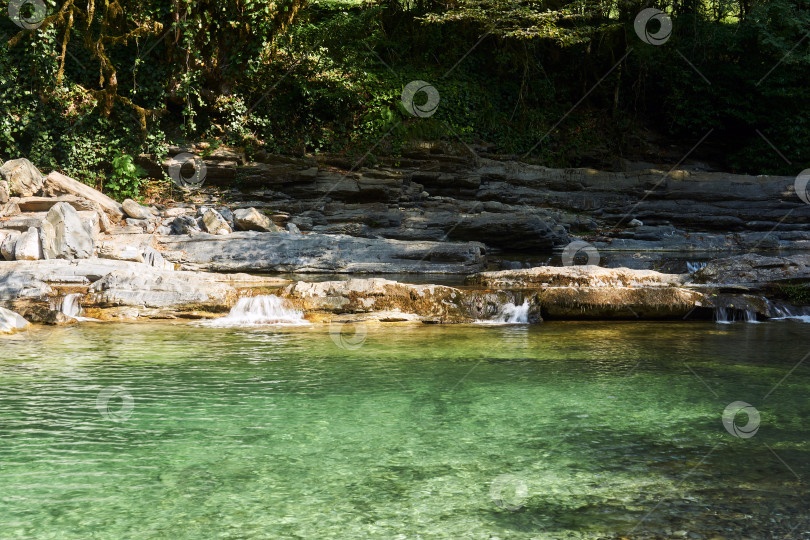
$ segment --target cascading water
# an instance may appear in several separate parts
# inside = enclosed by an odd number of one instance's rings
[[[90,318],[81,316],[82,310],[79,302],[82,295],[77,293],[66,294],[66,295],[58,300],[56,307],[56,309],[66,316],[81,321],[97,321],[97,319]]]
[[[775,303],[768,300],[769,309],[777,316],[771,318],[774,320],[798,320],[806,323],[810,322],[810,310],[806,307],[798,307],[787,305],[781,302]]]
[[[302,311],[288,307],[286,303],[282,298],[272,295],[241,298],[226,317],[202,323],[207,326],[218,327],[237,327],[270,325],[289,326],[306,325],[311,324],[304,319]]]
[[[528,301],[524,301],[522,305],[518,306],[513,303],[507,303],[501,308],[497,317],[491,320],[477,321],[480,324],[529,324],[529,305]]]
[[[758,323],[756,311],[748,309],[744,310],[737,310],[732,308],[720,307],[716,307],[714,316],[716,323],[726,324],[730,324],[734,322],[741,321],[752,323]]]
[[[687,266],[688,273],[693,273],[698,271],[705,267],[707,264],[707,262],[691,262],[687,261],[686,264],[686,268]]]

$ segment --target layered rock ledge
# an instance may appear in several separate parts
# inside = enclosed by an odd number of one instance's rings
[[[780,300],[768,299],[768,291],[777,284],[768,270],[774,268],[774,261],[753,261],[743,256],[724,262],[723,268],[759,266],[764,271],[749,291],[728,290],[728,282],[695,282],[693,276],[623,268],[609,269],[593,266],[567,267],[540,267],[522,270],[479,273],[469,278],[464,286],[410,284],[379,278],[313,282],[237,274],[225,274],[164,269],[138,262],[97,259],[76,260],[20,261],[0,265],[0,305],[21,314],[28,322],[57,323],[74,322],[59,309],[65,295],[74,295],[85,316],[104,320],[190,319],[223,317],[243,296],[275,295],[285,299],[288,305],[303,310],[309,320],[356,319],[390,322],[459,323],[502,320],[505,313],[516,306],[525,306],[527,323],[545,320],[643,319],[648,320],[707,318],[717,309],[749,313],[748,317],[765,318],[781,316],[792,307]]]

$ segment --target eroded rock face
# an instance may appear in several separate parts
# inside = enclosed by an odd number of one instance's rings
[[[0,334],[11,334],[29,327],[30,323],[23,318],[23,317],[16,313],[7,309],[0,307]]]
[[[650,270],[636,270],[625,268],[606,268],[590,265],[555,267],[549,266],[515,270],[508,270],[480,273],[467,278],[467,283],[493,288],[506,288],[510,289],[560,287],[619,288],[644,287],[664,287],[682,284],[684,276],[676,274],[665,274]]]
[[[43,184],[43,177],[39,170],[28,160],[23,158],[6,161],[0,168],[0,176],[8,185],[9,191],[11,195],[19,195],[23,197],[30,197],[39,192]]]
[[[199,311],[205,314],[227,312],[242,295],[251,295],[255,291],[274,290],[290,282],[283,279],[234,274],[178,272],[141,263],[98,259],[72,260],[19,261],[0,264],[0,303],[23,312],[33,314],[39,321],[51,323],[53,300],[62,296],[67,292],[82,294],[81,304],[87,316],[105,318],[108,313],[115,314],[119,308],[126,308],[133,318],[144,317],[172,318],[180,314]]]
[[[810,255],[796,255],[785,257],[770,257],[753,254],[746,254],[711,261],[703,268],[692,274],[691,278],[698,283],[707,283],[737,286],[757,287],[768,284],[788,280],[810,280]]]
[[[277,232],[279,229],[266,215],[251,207],[252,208],[238,209],[233,213],[235,224],[239,230],[246,231],[271,232]]]
[[[533,292],[545,318],[554,319],[665,319],[682,317],[697,307],[713,307],[703,292],[691,290],[683,286],[683,281],[686,276],[625,268],[612,269],[595,266],[572,266],[568,267],[544,267],[483,273],[468,277],[468,283],[490,288]]]
[[[0,204],[4,204],[8,202],[10,197],[10,191],[9,187],[8,182],[4,180],[0,180]]]
[[[69,203],[61,202],[53,206],[48,212],[41,229],[41,238],[44,259],[82,259],[90,257],[94,251],[95,245],[93,234],[85,228],[77,211]]]

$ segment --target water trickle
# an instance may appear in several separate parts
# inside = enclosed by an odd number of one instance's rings
[[[81,294],[75,293],[67,294],[58,300],[55,308],[66,316],[73,318],[79,321],[96,321],[99,319],[95,319],[81,316],[83,311],[80,304]]]
[[[686,264],[687,269],[689,273],[693,273],[698,271],[705,267],[707,264],[707,262],[693,262],[687,261]]]
[[[237,327],[271,325],[289,326],[298,325],[306,325],[311,324],[304,319],[302,311],[289,307],[284,299],[273,295],[241,298],[227,316],[203,323],[207,326],[220,327]]]
[[[714,318],[717,323],[726,324],[730,324],[734,322],[741,321],[752,323],[758,323],[757,318],[757,314],[755,310],[748,309],[744,310],[739,310],[731,308],[721,307],[715,308]]]
[[[522,305],[518,306],[513,303],[508,303],[502,306],[497,316],[493,319],[490,320],[476,321],[480,324],[528,324],[529,320],[528,316],[529,312],[529,305],[528,301],[524,301]]]
[[[61,300],[61,304],[58,309],[66,316],[75,318],[81,315],[81,308],[79,304],[80,295],[75,293],[65,295]]]

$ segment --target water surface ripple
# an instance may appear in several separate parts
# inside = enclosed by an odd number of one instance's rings
[[[810,325],[784,321],[756,325],[696,323],[563,323],[528,326],[386,326],[370,328],[361,348],[340,349],[324,326],[251,329],[202,327],[191,324],[89,324],[67,328],[40,328],[0,341],[0,538],[578,538],[801,538],[810,534],[807,480],[810,473],[810,362],[797,365],[810,351]],[[723,410],[735,400],[750,403],[761,415],[761,426],[752,438],[735,437],[722,423]],[[741,427],[747,420],[743,413],[734,419]]]

